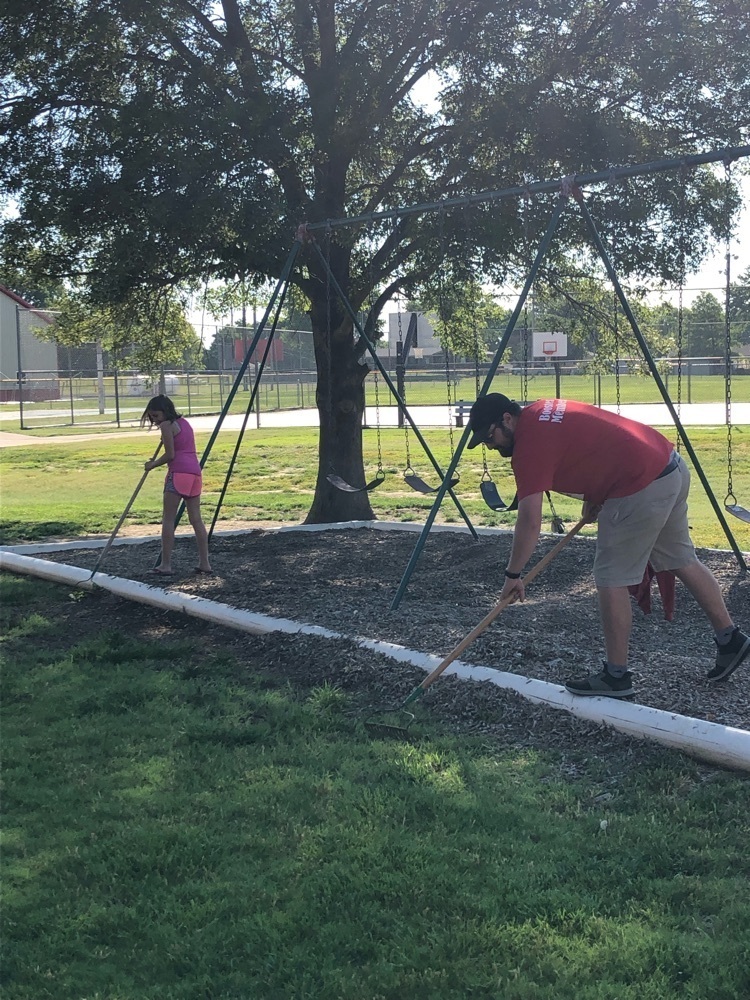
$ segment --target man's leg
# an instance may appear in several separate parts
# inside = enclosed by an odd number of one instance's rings
[[[564,685],[571,694],[582,696],[630,697],[633,693],[632,677],[627,668],[629,644],[632,627],[632,606],[628,587],[641,581],[653,545],[674,504],[678,481],[668,482],[655,482],[637,494],[606,501],[599,516],[599,528],[594,569],[606,655],[604,670],[597,674],[571,680]]]
[[[627,670],[628,649],[632,625],[632,609],[628,587],[610,587],[597,585],[597,589],[599,601],[600,613],[607,657],[603,671],[597,674],[572,680],[566,683],[566,689],[572,694],[580,696],[603,696],[619,698],[633,695],[631,674]]]
[[[679,569],[674,570],[675,574],[685,585],[708,617],[715,631],[719,631],[732,626],[732,620],[727,610],[719,584],[713,574],[704,564],[696,560]]]
[[[625,668],[628,661],[629,642],[632,628],[632,606],[629,592],[626,587],[612,587],[598,586],[597,589],[602,627],[604,635],[607,660],[609,664]]]
[[[705,565],[697,561],[694,561],[674,572],[690,591],[710,621],[714,629],[717,654],[715,663],[707,675],[707,680],[714,682],[727,680],[734,672],[750,655],[750,637],[735,626],[725,604],[718,581]]]

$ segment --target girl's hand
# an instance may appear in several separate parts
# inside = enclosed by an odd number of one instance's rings
[[[144,468],[147,472],[152,470],[158,464],[153,460],[149,460],[144,463]]]

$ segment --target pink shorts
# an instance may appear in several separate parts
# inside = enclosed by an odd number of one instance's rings
[[[192,498],[200,495],[202,490],[202,476],[200,475],[176,472],[177,473],[168,472],[165,481],[164,488],[164,492],[176,494],[183,498]]]

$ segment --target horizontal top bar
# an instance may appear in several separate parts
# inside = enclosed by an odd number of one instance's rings
[[[507,198],[519,197],[562,190],[563,183],[581,186],[604,182],[611,182],[624,178],[691,167],[721,161],[728,163],[750,156],[750,144],[737,147],[730,147],[720,150],[628,166],[622,166],[587,174],[574,174],[568,178],[533,182],[498,190],[481,192],[470,195],[414,205],[392,210],[310,224],[302,227],[310,232],[344,227],[378,220],[397,219],[410,215],[461,207]]]

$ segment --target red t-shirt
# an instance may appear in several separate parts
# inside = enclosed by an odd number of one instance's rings
[[[653,428],[585,403],[565,400],[539,400],[523,409],[518,419],[511,465],[515,476],[519,499],[547,490],[578,495],[594,504],[602,504],[606,499],[633,495],[656,479],[668,463],[672,450],[670,441]]]

